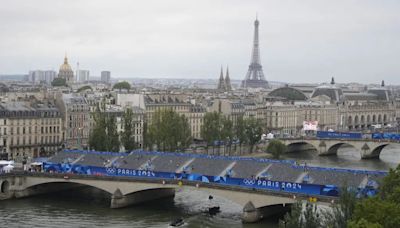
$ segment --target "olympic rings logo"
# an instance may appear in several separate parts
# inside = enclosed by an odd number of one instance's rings
[[[116,169],[114,168],[106,168],[106,172],[110,174],[115,174],[116,173]]]
[[[253,185],[257,182],[253,179],[244,179],[243,181],[245,185]]]

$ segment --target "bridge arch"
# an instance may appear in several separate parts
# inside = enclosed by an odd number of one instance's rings
[[[294,142],[289,142],[285,145],[287,145],[287,152],[305,151],[306,150],[314,150],[318,151],[318,150],[317,146],[309,142],[303,141],[296,141]]]
[[[97,185],[89,184],[91,183],[86,183],[71,181],[64,180],[60,179],[59,181],[55,180],[49,181],[38,182],[34,184],[25,186],[26,187],[25,189],[29,192],[31,191],[40,193],[46,193],[50,192],[66,190],[71,189],[77,187],[90,187],[98,190],[108,194],[111,196],[114,192],[110,192],[110,190]]]
[[[379,158],[381,153],[383,149],[389,145],[390,145],[388,142],[387,144],[383,144],[376,147],[372,149],[372,151],[369,157],[372,158]]]
[[[336,143],[330,146],[327,150],[327,154],[330,155],[337,155],[338,150],[344,146],[353,148],[354,149],[358,151],[358,149],[353,145],[349,143],[343,142],[340,142]]]
[[[8,181],[9,180],[3,180],[2,182],[1,180],[0,187],[0,194],[7,194],[9,192],[10,184]]]

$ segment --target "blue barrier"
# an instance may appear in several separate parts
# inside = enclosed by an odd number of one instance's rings
[[[394,133],[372,133],[372,139],[378,139],[395,140],[400,140],[400,134]]]
[[[90,151],[74,150],[64,150],[64,152],[87,154],[109,155],[120,156],[127,156],[131,154],[147,155],[154,156],[173,156],[193,158],[202,158],[220,160],[245,161],[250,161],[262,163],[274,163],[287,164],[296,169],[304,169],[306,166],[298,164],[296,161],[290,160],[278,160],[262,158],[241,157],[237,156],[220,156],[212,155],[196,154],[173,152],[145,151],[141,150],[135,150],[129,153],[113,152]],[[387,171],[358,170],[342,168],[318,167],[306,165],[307,169],[311,169],[319,171],[347,172],[357,174],[371,175],[382,176],[387,175]]]
[[[45,162],[43,164],[43,168],[46,172],[69,173],[89,175],[104,176],[133,177],[147,178],[188,180],[203,183],[211,183],[229,186],[237,186],[252,189],[263,189],[267,190],[310,195],[329,195],[327,189],[336,191],[336,194],[332,194],[329,196],[338,196],[338,188],[334,186],[317,185],[311,184],[286,182],[260,179],[250,179],[236,178],[224,176],[209,176],[193,173],[178,173],[160,172],[145,170],[138,170],[108,167],[103,167],[85,166],[73,164],[67,164],[51,163]]]
[[[317,131],[317,135],[316,133],[317,138],[323,138],[340,139],[362,139],[362,133],[354,132],[339,132],[321,131]]]

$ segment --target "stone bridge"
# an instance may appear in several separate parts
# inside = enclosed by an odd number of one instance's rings
[[[379,158],[380,153],[386,146],[391,145],[400,145],[400,144],[396,142],[386,141],[361,140],[354,140],[332,139],[279,139],[283,142],[288,146],[288,152],[292,152],[306,150],[314,149],[319,153],[317,154],[322,156],[327,155],[337,155],[338,149],[344,146],[349,146],[354,148],[359,151],[362,159]]]
[[[27,197],[36,195],[68,190],[81,187],[87,187],[101,192],[110,198],[110,208],[119,208],[167,197],[174,197],[176,189],[180,188],[198,190],[206,192],[211,195],[219,196],[235,203],[243,208],[242,219],[245,222],[255,222],[264,217],[288,211],[290,205],[295,202],[294,198],[301,199],[307,199],[307,196],[297,195],[295,198],[293,194],[287,193],[237,187],[216,185],[211,183],[197,183],[192,181],[151,179],[101,176],[73,175],[42,173],[22,173],[18,174],[6,174],[0,175],[0,200]],[[333,198],[326,197],[319,200],[322,202],[330,202]]]

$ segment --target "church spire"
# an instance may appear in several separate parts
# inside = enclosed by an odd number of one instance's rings
[[[65,52],[64,63],[64,64],[68,64],[67,52]]]
[[[223,69],[221,65],[221,69],[219,81],[217,89],[221,90],[225,90],[225,81],[223,75]]]
[[[225,79],[225,88],[227,91],[231,91],[232,90],[229,74],[229,67],[227,66],[226,74]]]

